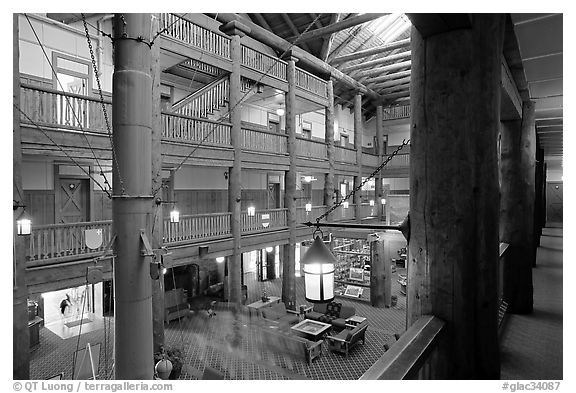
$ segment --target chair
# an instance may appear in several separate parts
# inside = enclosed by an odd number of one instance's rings
[[[361,340],[363,345],[365,342],[365,333],[368,326],[368,322],[364,321],[352,329],[345,329],[340,332],[334,336],[327,336],[326,340],[328,343],[328,349],[334,352],[344,353],[347,357],[350,350]]]

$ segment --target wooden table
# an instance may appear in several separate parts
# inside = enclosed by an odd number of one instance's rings
[[[276,296],[269,296],[269,300],[266,302],[262,302],[262,300],[247,305],[247,307],[254,309],[259,309],[272,306],[272,305],[280,303],[281,298]]]
[[[316,340],[323,335],[329,330],[331,329],[332,325],[321,322],[308,319],[306,319],[291,327],[292,330],[298,334],[310,339]]]
[[[355,315],[350,317],[345,321],[345,322],[347,326],[353,328],[355,327],[366,320],[366,319],[367,318]]]

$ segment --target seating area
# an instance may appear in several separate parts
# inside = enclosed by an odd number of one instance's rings
[[[328,303],[316,303],[313,308],[313,310],[305,314],[305,318],[315,320],[326,323],[331,323],[333,327],[341,330],[346,328],[346,319],[356,314],[355,308],[351,306],[341,305],[343,304],[335,301]]]
[[[281,303],[274,304],[268,307],[264,307],[260,309],[261,316],[266,319],[283,324],[289,325],[293,325],[299,322],[298,312],[287,309],[286,308],[284,303],[280,302]]]
[[[171,320],[176,319],[183,317],[189,316],[190,312],[190,306],[187,301],[183,288],[176,288],[178,289],[166,291],[164,297],[164,303],[165,307],[164,316],[164,323],[166,324],[170,322]]]
[[[347,357],[350,350],[358,344],[361,340],[363,345],[365,342],[365,335],[368,325],[367,321],[365,321],[352,328],[348,328],[341,331],[337,334],[333,336],[327,336],[326,339],[328,346],[329,350],[335,352],[344,353]]]
[[[269,348],[284,353],[289,354],[297,358],[304,357],[308,364],[311,364],[313,360],[321,355],[322,351],[322,346],[323,340],[313,341],[307,339],[303,337],[286,332],[269,329],[263,329],[263,341]]]

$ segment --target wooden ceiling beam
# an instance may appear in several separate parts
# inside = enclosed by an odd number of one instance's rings
[[[406,58],[411,56],[411,51],[407,51],[399,53],[383,57],[375,60],[364,62],[343,68],[342,71],[346,73],[352,71],[360,69],[365,68],[371,67],[375,65],[385,64],[393,61]]]
[[[349,54],[336,57],[333,60],[334,63],[360,59],[368,56],[396,49],[410,46],[410,39],[408,38],[406,39],[400,40],[392,43],[356,52]]]
[[[350,18],[344,20],[319,29],[312,30],[305,33],[301,35],[298,42],[304,42],[324,36],[330,34],[355,26],[368,22],[389,14],[370,13],[366,13]],[[287,39],[289,42],[293,42],[297,37],[291,37]]]
[[[328,62],[332,62],[335,57],[345,48],[347,47],[349,43],[353,41],[360,32],[362,30],[361,26],[357,26],[356,28],[352,30],[348,36],[330,53],[327,59]]]
[[[398,85],[387,89],[379,90],[379,93],[384,96],[388,94],[397,92],[402,91],[409,91],[410,87],[410,83],[406,83],[404,84]]]
[[[328,55],[330,52],[334,38],[335,34],[333,33],[323,39],[323,41],[321,49],[319,54],[319,58],[324,61],[327,61]],[[340,19],[340,13],[336,13],[331,15],[330,24],[332,24],[337,23]],[[312,14],[310,15],[314,15],[316,14]]]
[[[285,22],[296,37],[297,42],[294,43],[297,45],[301,45],[307,52],[312,53],[309,46],[304,42],[303,43],[301,39],[297,38],[302,36],[301,35],[297,28],[292,21],[289,16],[285,13],[281,13],[280,15],[284,21]]]
[[[411,66],[411,60],[407,60],[402,62],[396,63],[386,66],[372,69],[358,72],[358,76],[365,76],[369,77],[375,75],[380,75],[383,73],[392,71],[397,70]]]
[[[402,78],[393,80],[382,83],[378,83],[370,84],[374,89],[382,89],[399,85],[406,84],[404,83],[409,83],[411,78],[410,76]]]
[[[369,84],[373,84],[403,78],[411,75],[411,70],[408,70],[404,71],[387,74],[380,77],[379,76],[377,81],[373,81],[374,78],[370,78],[366,79],[365,83]]]
[[[388,80],[391,78],[389,76],[392,74],[387,74],[389,75],[385,75],[374,77],[370,77],[366,80],[368,81],[368,80],[372,83],[376,83]],[[405,70],[404,72],[406,72]]]
[[[267,30],[272,32],[272,30],[271,28],[264,18],[260,13],[255,13],[254,15],[260,25]]]

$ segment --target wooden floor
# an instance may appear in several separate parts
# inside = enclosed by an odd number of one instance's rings
[[[563,234],[562,227],[553,224],[554,228],[544,229],[537,255],[537,265],[533,270],[534,296],[534,312],[529,315],[509,315],[501,340],[501,379],[510,380],[556,380],[563,379]]]

